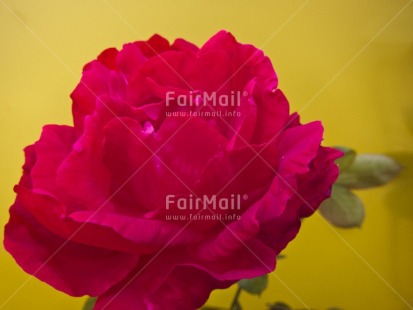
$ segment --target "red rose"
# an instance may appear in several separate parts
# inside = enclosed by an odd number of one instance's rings
[[[24,270],[60,290],[74,296],[90,295],[99,297],[95,309],[195,309],[204,303],[213,289],[227,287],[240,279],[254,277],[270,272],[275,268],[276,256],[297,234],[302,218],[311,215],[321,202],[330,195],[330,189],[339,172],[334,162],[340,152],[321,146],[323,127],[318,121],[301,126],[297,114],[290,114],[287,100],[277,86],[277,78],[270,61],[261,51],[250,45],[239,44],[228,32],[219,32],[201,48],[179,38],[172,45],[156,34],[151,39],[124,45],[120,51],[113,48],[106,50],[96,59],[85,66],[82,79],[72,94],[74,126],[46,125],[38,142],[25,148],[26,160],[21,181],[15,188],[18,197],[10,210],[10,220],[5,229],[5,246]]]

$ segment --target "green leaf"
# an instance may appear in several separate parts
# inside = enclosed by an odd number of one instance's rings
[[[364,219],[364,208],[363,204],[359,198],[348,189],[342,186],[334,185],[332,189],[332,196],[328,199],[323,202],[320,207],[320,212],[329,222],[338,227],[345,228],[360,227]]]
[[[336,183],[337,184],[353,189],[361,189],[375,187],[383,185],[389,182],[399,174],[401,170],[400,164],[392,158],[388,156],[380,154],[362,154],[357,156],[351,165],[347,169],[340,173],[339,177]]]
[[[268,306],[269,308],[267,309],[272,310],[289,310],[293,309],[286,304],[282,302],[277,302],[273,304],[269,304]]]
[[[342,146],[336,146],[338,147],[333,147],[343,152],[344,153],[343,157],[340,158],[336,160],[336,162],[338,165],[341,173],[348,169],[354,161],[356,158],[356,151],[350,148]]]
[[[266,273],[265,275],[258,277],[250,279],[244,279],[239,281],[238,284],[240,288],[249,293],[255,295],[259,295],[267,288],[268,284],[268,276]]]
[[[89,297],[86,301],[82,309],[83,310],[92,310],[96,302],[96,298],[92,297]]]

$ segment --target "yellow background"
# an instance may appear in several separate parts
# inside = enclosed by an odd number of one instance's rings
[[[251,43],[263,49],[272,60],[280,79],[280,86],[289,98],[293,110],[299,110],[304,121],[321,119],[326,127],[325,145],[346,145],[363,152],[388,153],[399,159],[405,169],[398,181],[382,188],[359,192],[366,206],[367,217],[362,229],[344,230],[332,228],[318,215],[306,220],[299,236],[285,251],[287,258],[279,262],[278,270],[270,277],[270,287],[261,298],[242,294],[241,301],[246,309],[265,309],[266,302],[280,300],[302,309],[309,307],[321,310],[333,305],[349,310],[366,309],[413,309],[413,241],[412,171],[413,165],[413,4],[406,0],[361,1],[357,0],[286,0],[230,1],[172,0],[168,1],[84,0],[63,1],[41,0],[0,0],[0,226],[8,220],[8,208],[14,198],[12,188],[19,178],[23,161],[22,148],[38,139],[43,123],[71,124],[70,93],[80,78],[82,66],[105,48],[140,39],[145,39],[157,32],[171,40],[180,36],[199,45],[220,29],[228,29],[242,42]],[[0,249],[0,309],[80,309],[84,299],[70,298],[23,273],[6,252]],[[213,293],[210,305],[228,306],[235,289]]]

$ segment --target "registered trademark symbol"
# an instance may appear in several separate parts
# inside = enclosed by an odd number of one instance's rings
[[[248,92],[247,91],[243,91],[243,96],[246,97],[248,96]]]
[[[246,194],[243,195],[243,200],[247,200],[248,199],[248,195]]]

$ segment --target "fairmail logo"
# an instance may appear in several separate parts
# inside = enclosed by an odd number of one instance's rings
[[[192,194],[188,196],[166,195],[166,210],[207,210],[205,209],[214,210],[240,210],[242,201],[249,199],[247,195],[236,194],[232,194],[228,197],[218,197],[215,195],[204,195],[197,197]]]
[[[174,91],[166,92],[166,106],[191,107],[208,107],[206,106],[215,107],[237,107],[241,105],[241,99],[248,96],[248,92],[244,91],[232,91],[226,94],[219,94],[216,92],[194,91],[190,91],[189,94],[178,94]]]

